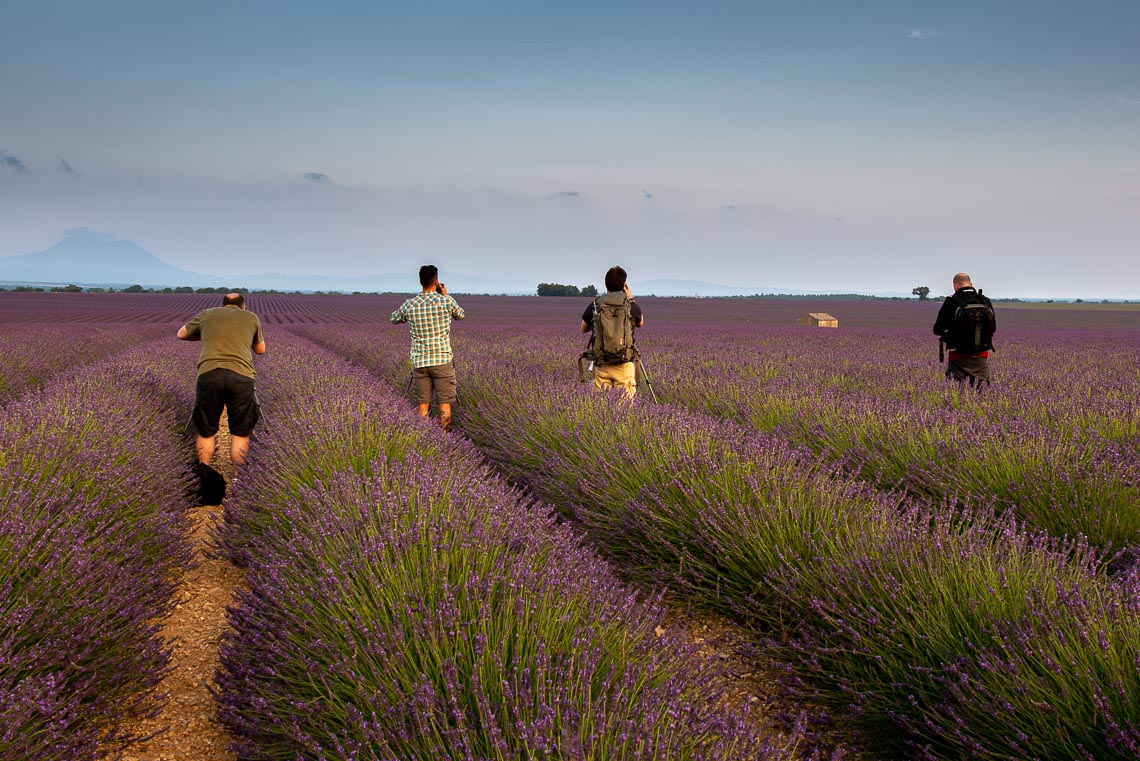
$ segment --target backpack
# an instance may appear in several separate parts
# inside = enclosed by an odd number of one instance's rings
[[[990,302],[979,289],[971,300],[969,294],[965,294],[962,299],[953,299],[957,305],[953,323],[945,339],[948,346],[957,352],[964,354],[975,354],[993,349],[992,339],[996,323],[994,313]]]
[[[636,357],[633,341],[633,322],[630,301],[623,292],[613,292],[597,297],[594,302],[593,321],[593,335],[588,353],[598,365],[621,364],[632,361]]]

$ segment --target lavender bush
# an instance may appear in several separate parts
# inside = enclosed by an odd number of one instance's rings
[[[1081,541],[1058,543],[980,508],[968,512],[893,503],[799,457],[774,457],[779,447],[709,418],[673,410],[623,404],[524,380],[499,366],[472,364],[468,366],[467,404],[457,422],[511,472],[581,521],[592,538],[624,568],[648,577],[674,574],[674,589],[756,625],[795,624],[786,663],[812,701],[853,713],[859,726],[872,733],[900,725],[911,752],[1005,758],[1025,753],[1036,758],[1129,758],[1135,749],[1140,655],[1135,634],[1140,619],[1113,582],[1106,581],[1100,556]],[[1045,689],[1055,691],[1053,700],[1041,700]],[[1032,641],[1030,653],[1016,648]]]
[[[121,731],[125,718],[149,713],[159,705],[153,691],[168,667],[169,645],[157,637],[159,621],[171,609],[176,573],[191,561],[184,533],[189,449],[177,426],[184,409],[144,367],[164,352],[162,346],[150,346],[54,379],[46,387],[7,405],[0,427],[0,557],[0,703],[0,758],[90,759],[116,756],[121,743],[132,739]]]
[[[104,357],[156,338],[159,330],[149,328],[114,326],[93,326],[84,329],[79,337],[73,328],[65,328],[54,325],[19,325],[4,325],[0,331],[0,406],[31,389],[37,388],[59,372],[96,361]],[[11,318],[11,314],[0,314],[0,321]]]
[[[1061,543],[997,516],[983,504],[947,491],[949,506],[906,503],[848,481],[841,468],[709,416],[640,404],[631,406],[569,389],[549,368],[515,367],[478,352],[466,365],[464,398],[456,423],[510,473],[580,522],[594,541],[626,571],[647,579],[666,580],[693,599],[785,636],[770,652],[781,653],[797,690],[872,732],[899,738],[893,748],[917,756],[1129,758],[1135,743],[1137,681],[1136,610],[1083,539]],[[377,340],[346,337],[342,331],[333,342],[358,358],[376,355]]]
[[[265,402],[286,413],[268,425],[227,509],[224,545],[251,568],[250,589],[232,614],[234,633],[225,643],[220,683],[223,720],[240,736],[238,752],[249,758],[765,758],[785,756],[782,741],[762,745],[737,708],[725,707],[696,656],[672,636],[655,636],[660,610],[632,596],[567,527],[554,527],[546,510],[495,479],[472,449],[416,419],[398,399],[366,376],[308,344],[280,337],[263,388]]]
[[[861,479],[886,490],[902,489],[929,500],[988,503],[1056,536],[1080,536],[1099,546],[1123,550],[1140,541],[1140,461],[1135,454],[1140,443],[1140,353],[1134,333],[1119,331],[1009,332],[994,363],[998,383],[980,395],[942,381],[930,334],[916,329],[864,329],[840,331],[688,321],[668,325],[642,339],[659,398],[775,434],[848,468]],[[572,360],[582,348],[568,329],[494,324],[473,335],[469,329],[455,337],[459,362],[482,357],[529,379],[557,379],[558,385],[573,385]],[[305,334],[397,382],[407,377],[399,335],[333,327],[307,328]]]

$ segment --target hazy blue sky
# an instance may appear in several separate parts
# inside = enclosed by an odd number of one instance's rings
[[[4,0],[0,55],[0,256],[47,248],[68,228],[84,226],[135,241],[178,267],[231,275],[270,271],[344,273],[407,271],[428,260],[454,271],[532,281],[596,282],[611,263],[624,263],[634,280],[693,277],[727,284],[829,290],[904,290],[923,283],[945,293],[952,273],[965,268],[991,295],[1138,296],[1140,280],[1140,2],[1115,2],[654,2],[428,1],[384,2],[68,2]]]

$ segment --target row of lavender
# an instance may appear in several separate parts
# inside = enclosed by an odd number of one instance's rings
[[[787,329],[767,331],[762,345],[733,353],[729,359],[693,332],[672,333],[656,341],[653,362],[662,398],[777,434],[833,460],[843,460],[864,480],[931,498],[991,502],[999,509],[1012,509],[1019,518],[1054,535],[1084,536],[1096,545],[1124,549],[1140,540],[1140,344],[1136,333],[1011,331],[1003,335],[1000,350],[991,360],[995,384],[979,395],[941,381],[929,337],[909,331],[849,331],[835,337]],[[739,331],[725,330],[719,335],[730,345],[741,345]]]
[[[524,348],[541,359],[548,350],[502,333],[496,351],[491,341],[466,355],[458,423],[494,460],[585,528],[592,542],[632,576],[650,585],[665,584],[678,593],[773,634],[771,653],[783,662],[797,691],[887,738],[900,726],[908,750],[918,756],[1073,758],[1134,758],[1140,746],[1140,592],[1131,573],[1108,578],[1101,557],[1082,542],[1063,542],[1027,529],[983,506],[914,501],[851,480],[843,468],[781,438],[683,407],[622,404],[574,389],[553,366],[526,362]],[[400,382],[399,353],[391,341],[329,328],[313,336]]]
[[[82,370],[65,373],[5,406],[0,429],[0,644],[0,758],[73,759],[111,758],[130,738],[124,722],[157,709],[161,699],[153,693],[170,662],[169,644],[157,637],[159,620],[171,610],[175,575],[190,562],[191,551],[185,537],[190,452],[180,427],[189,400],[174,391],[173,375],[193,371],[193,365],[170,345],[148,344]]]
[[[773,434],[806,448],[883,490],[901,489],[928,500],[990,505],[1052,535],[1084,538],[1096,546],[1129,553],[1140,538],[1140,344],[1135,333],[1104,331],[1094,340],[1084,331],[1009,335],[993,365],[997,383],[980,395],[943,381],[929,338],[912,330],[869,329],[843,332],[727,325],[670,325],[642,341],[657,398]],[[572,385],[580,339],[562,329],[497,324],[461,333],[455,342],[460,364],[478,357],[528,378],[552,378],[556,385]],[[406,338],[396,330],[369,335],[354,327],[301,328],[399,383],[407,380]]]
[[[496,479],[473,448],[423,424],[394,393],[364,372],[302,340],[277,333],[260,388],[268,415],[250,463],[228,499],[222,541],[234,561],[250,566],[249,587],[231,614],[232,633],[223,644],[220,685],[221,716],[238,738],[238,753],[249,758],[335,758],[340,759],[475,758],[776,758],[786,756],[785,741],[760,743],[740,710],[723,706],[710,672],[677,637],[655,635],[661,612],[651,603],[638,601],[570,529],[554,525],[548,510]]]
[[[39,387],[60,371],[92,362],[159,336],[159,329],[146,327],[94,326],[81,331],[52,325],[21,325],[5,324],[0,327],[0,405],[32,389]],[[5,319],[12,315],[2,314]]]
[[[1081,536],[1097,546],[1125,552],[1140,540],[1140,343],[1136,333],[1120,331],[1010,332],[992,362],[996,383],[983,394],[963,393],[957,385],[943,382],[931,336],[907,329],[834,331],[697,324],[659,328],[642,341],[657,398],[780,436],[850,470],[861,479],[886,490],[902,489],[927,499],[989,504],[1055,536]],[[580,339],[563,329],[498,324],[462,333],[455,343],[461,363],[469,357],[495,358],[504,367],[524,368],[530,375],[571,382]],[[339,344],[394,378],[406,375],[406,338],[391,330],[361,345],[359,329],[327,327],[308,330]]]

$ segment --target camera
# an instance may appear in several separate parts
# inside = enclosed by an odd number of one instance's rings
[[[438,293],[442,294],[443,292],[443,286],[438,284],[437,285],[435,289],[436,293]]]

